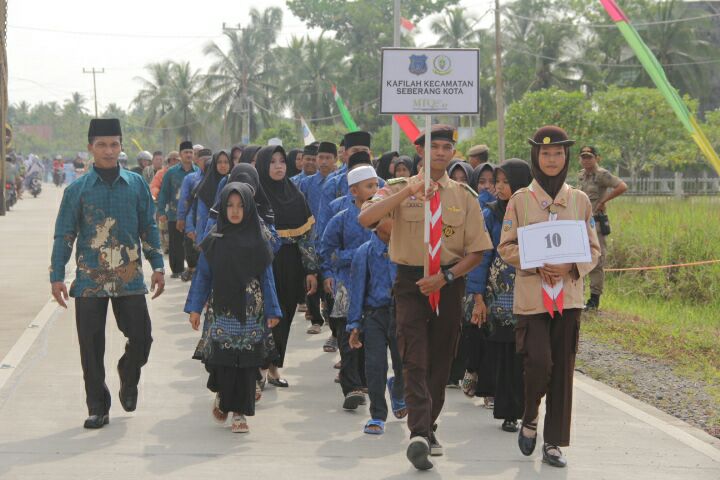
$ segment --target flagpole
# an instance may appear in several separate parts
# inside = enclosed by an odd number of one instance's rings
[[[401,11],[401,0],[394,0],[394,16],[393,47],[400,47],[400,33]],[[394,116],[391,120],[392,129],[391,132],[391,151],[399,151],[400,139],[400,127]]]
[[[431,115],[425,115],[425,126],[424,149],[423,167],[424,185],[425,192],[426,194],[430,187],[431,163],[431,126],[432,124]],[[430,199],[425,195],[424,206],[424,245],[425,249],[424,260],[424,277],[427,277],[429,273],[429,258],[430,250],[429,246],[430,238]]]

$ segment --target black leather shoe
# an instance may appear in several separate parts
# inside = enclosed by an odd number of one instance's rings
[[[518,431],[518,426],[517,421],[513,420],[506,419],[502,424],[501,429],[506,432],[514,433]]]
[[[536,446],[537,439],[537,435],[531,438],[523,436],[522,427],[523,427],[533,431],[537,431],[537,424],[530,424],[532,423],[525,424],[523,423],[518,433],[518,443],[520,450],[525,456],[529,456],[533,453]]]
[[[596,311],[599,309],[600,303],[600,295],[595,294],[591,294],[591,295],[585,306],[584,310],[587,311]]]
[[[565,468],[567,465],[567,461],[560,449],[560,448],[551,444],[545,443],[543,446],[543,462],[551,466],[561,468]],[[552,450],[556,451],[558,453],[547,453]]]
[[[103,415],[91,415],[85,420],[84,424],[84,428],[89,429],[100,429],[105,425],[109,424],[109,414]]]
[[[123,381],[119,366],[118,367],[118,372],[120,379],[121,386],[119,392],[119,398],[122,408],[127,412],[131,412],[135,411],[137,404],[138,395],[138,391],[136,386],[132,386],[126,385]]]

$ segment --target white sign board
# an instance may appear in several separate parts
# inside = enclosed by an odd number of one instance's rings
[[[425,115],[448,114],[479,114],[479,49],[414,49],[384,48],[382,52],[381,114],[421,114]]]
[[[587,227],[584,221],[559,220],[539,223],[517,229],[521,266],[522,270],[540,267],[545,264],[588,263],[592,261]]]

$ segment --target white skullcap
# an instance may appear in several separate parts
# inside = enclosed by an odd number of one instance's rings
[[[197,144],[193,146],[193,150],[200,150],[204,148],[204,146],[200,144]]]
[[[357,167],[352,170],[347,174],[348,182],[348,187],[368,179],[378,178],[375,170],[372,166],[368,165],[363,165]]]
[[[282,140],[279,138],[275,137],[268,139],[268,145],[271,146],[282,146],[283,144]]]

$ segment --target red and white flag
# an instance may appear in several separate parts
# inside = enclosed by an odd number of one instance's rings
[[[401,23],[400,25],[401,29],[401,33],[405,35],[409,35],[416,27],[412,22],[407,19],[403,17],[401,17]]]

